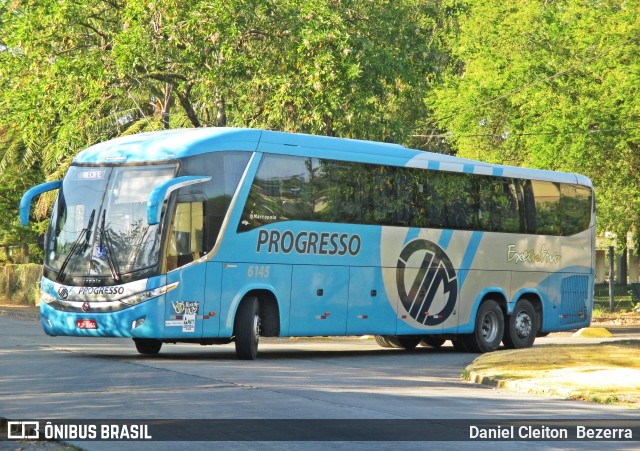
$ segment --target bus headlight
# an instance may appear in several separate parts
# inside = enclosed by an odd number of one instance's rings
[[[58,301],[59,299],[53,295],[41,289],[40,292],[40,302],[44,302],[45,304],[49,304],[53,302]]]
[[[147,316],[140,316],[142,317],[135,319],[137,320],[132,321],[131,330],[134,330],[139,327],[143,325],[145,321],[146,317]]]
[[[179,284],[179,282],[174,282],[174,283],[153,289],[138,293],[124,298],[119,300],[121,302],[129,306],[133,306],[167,293],[171,291],[176,288]]]

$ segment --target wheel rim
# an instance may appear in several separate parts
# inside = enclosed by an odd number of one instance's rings
[[[533,327],[531,318],[525,311],[517,313],[519,314],[516,316],[515,325],[515,332],[519,338],[525,338],[531,335],[532,327]]]
[[[482,318],[482,325],[481,329],[482,337],[486,342],[492,342],[496,340],[498,334],[499,328],[499,323],[497,315],[495,312],[489,312]]]

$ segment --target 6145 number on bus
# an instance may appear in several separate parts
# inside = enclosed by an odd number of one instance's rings
[[[270,274],[270,266],[258,265],[252,265],[248,267],[247,274],[248,277],[251,278],[257,277],[262,278],[268,278]]]

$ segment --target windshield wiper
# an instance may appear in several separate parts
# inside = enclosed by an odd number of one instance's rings
[[[84,245],[83,243],[82,247],[82,251],[86,250],[91,236],[91,230],[93,225],[95,214],[95,209],[93,209],[91,213],[89,221],[87,227],[82,230],[75,241],[69,253],[64,260],[60,268],[56,280],[61,283],[65,277],[65,271],[68,264],[72,257],[75,253],[83,237],[85,237]]]
[[[105,225],[106,210],[103,210],[102,214],[100,230],[100,246],[101,250],[104,249],[104,255],[110,269],[112,276],[115,281],[121,281],[121,276],[119,270],[113,257],[113,250],[111,246],[111,241],[109,237],[109,232],[106,230]]]

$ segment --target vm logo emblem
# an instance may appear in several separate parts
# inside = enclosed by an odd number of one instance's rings
[[[429,326],[434,326],[442,323],[451,315],[456,303],[458,291],[457,275],[449,258],[442,248],[430,241],[422,239],[417,239],[407,244],[402,251],[397,262],[396,278],[397,288],[401,303],[408,314],[419,323]]]

